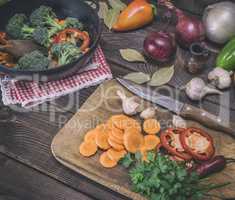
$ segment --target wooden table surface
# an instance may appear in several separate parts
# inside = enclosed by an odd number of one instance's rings
[[[126,198],[68,169],[57,162],[53,157],[50,150],[50,146],[52,139],[58,131],[73,115],[85,101],[90,94],[97,88],[91,87],[66,96],[61,97],[53,101],[45,103],[30,110],[27,110],[13,106],[7,107],[0,104],[0,199],[15,200],[61,200],[75,200],[73,199],[86,200],[96,199],[103,200],[120,200]],[[171,30],[175,30],[173,25],[166,27],[163,20],[159,20],[152,25],[140,30],[127,33],[113,33],[104,28],[101,41],[101,46],[111,67],[114,76],[125,74],[132,71],[136,71],[153,72],[157,65],[147,65],[135,63],[131,64],[122,60],[118,50],[121,48],[133,48],[142,51],[142,43],[144,38],[149,31],[159,30],[165,28]],[[192,76],[185,72],[182,66],[183,57],[186,53],[178,49],[175,65],[176,71],[174,77],[167,86],[173,90],[175,95],[179,95],[182,101],[201,107],[214,114],[228,115],[230,112],[230,120],[235,120],[235,94],[233,89],[224,92],[223,96],[208,96],[202,102],[198,103],[193,102],[188,99],[183,92],[176,89],[185,84]],[[205,78],[209,68],[213,67],[215,55],[212,55],[208,62],[208,68],[200,76]]]

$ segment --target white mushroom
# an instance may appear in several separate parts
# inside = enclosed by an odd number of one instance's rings
[[[156,114],[156,109],[153,107],[149,107],[147,108],[141,112],[140,116],[143,120],[144,119],[154,118]]]
[[[205,83],[201,78],[193,78],[192,80],[187,83],[185,87],[185,91],[188,97],[192,100],[200,100],[205,96],[209,94],[223,94],[220,91],[214,88],[210,87],[207,85]]]
[[[208,75],[208,79],[210,80],[213,85],[220,89],[224,89],[230,87],[232,82],[231,75],[232,75],[231,72],[229,72],[221,68],[215,68],[215,69],[211,71]]]
[[[140,100],[135,96],[131,97],[127,97],[122,91],[118,90],[117,93],[117,94],[120,98],[122,100],[122,104],[123,112],[128,115],[134,115],[138,113],[139,112]]]

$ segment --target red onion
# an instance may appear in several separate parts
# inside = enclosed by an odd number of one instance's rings
[[[185,15],[181,10],[177,9],[176,8],[176,13],[178,18],[178,22],[176,26],[176,39],[180,46],[187,48],[193,43],[195,42],[199,42],[205,39],[205,29],[201,20],[197,19],[197,18]]]
[[[160,62],[164,62],[169,60],[174,54],[176,50],[176,47],[174,39],[169,33],[160,31],[161,32],[153,32],[145,38],[144,43],[144,50],[146,55],[155,60]]]

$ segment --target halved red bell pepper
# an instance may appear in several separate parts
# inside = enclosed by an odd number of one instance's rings
[[[192,158],[192,156],[184,150],[183,146],[181,145],[180,136],[185,130],[186,129],[180,128],[168,128],[167,130],[162,133],[161,133],[160,137],[162,146],[171,154],[180,158],[186,161],[191,160]]]
[[[193,158],[197,160],[203,161],[208,160],[214,156],[215,150],[212,137],[204,131],[202,129],[196,128],[189,128],[187,129],[181,133],[180,138],[180,140],[185,151],[192,155]]]

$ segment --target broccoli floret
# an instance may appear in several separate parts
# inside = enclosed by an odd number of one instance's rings
[[[40,70],[47,69],[49,65],[49,59],[43,55],[40,51],[36,50],[30,53],[26,54],[18,60],[18,62],[16,66],[17,69],[24,70]]]
[[[30,21],[33,26],[44,26],[50,28],[52,28],[58,31],[62,30],[63,28],[63,26],[58,23],[57,17],[55,13],[53,12],[52,8],[45,6],[40,6],[38,9],[34,10],[30,16]]]
[[[83,24],[76,18],[71,17],[67,17],[65,20],[64,25],[65,28],[76,28],[82,30],[84,29]]]
[[[27,19],[26,15],[22,14],[15,14],[14,16],[10,18],[6,27],[6,32],[14,38],[17,39],[31,39],[32,37],[33,31],[34,33],[34,28],[28,26],[27,23]]]
[[[67,64],[72,62],[76,59],[81,56],[82,53],[80,49],[75,45],[71,43],[57,43],[59,44],[54,44],[51,48],[51,54],[55,57],[56,57],[58,61],[58,65],[62,65]]]
[[[36,27],[34,32],[33,35],[33,39],[39,44],[46,47],[49,47],[52,41],[52,36],[56,34],[57,32],[57,30],[53,29],[54,28],[49,29],[45,27],[38,27],[40,26]]]

